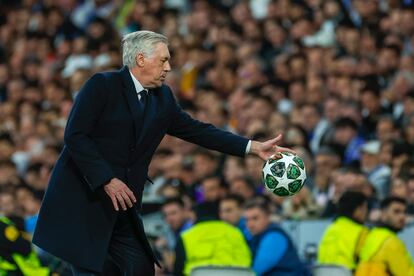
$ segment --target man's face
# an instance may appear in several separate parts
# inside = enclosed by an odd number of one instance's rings
[[[334,122],[337,119],[338,115],[339,102],[335,99],[327,99],[329,100],[325,101],[324,108],[324,117],[326,117],[330,122]]]
[[[12,155],[14,151],[14,146],[13,148],[12,144],[5,140],[1,140],[3,141],[0,141],[0,161],[4,161],[9,160]]]
[[[237,226],[240,220],[242,213],[241,208],[240,208],[235,200],[224,200],[220,202],[219,211],[219,213],[220,219],[226,222],[235,226]]]
[[[317,173],[325,176],[329,176],[332,172],[333,170],[337,168],[340,163],[339,157],[333,155],[321,153],[316,156],[315,160],[315,164],[317,169]]]
[[[340,127],[335,130],[335,141],[341,145],[346,145],[350,143],[352,139],[356,136],[356,134],[355,130],[350,127]]]
[[[0,196],[0,214],[6,216],[12,215],[15,210],[15,202],[16,202],[13,195],[9,193],[1,193]]]
[[[249,188],[249,184],[245,183],[247,182],[241,179],[237,179],[230,183],[230,189],[231,193],[238,195],[245,199],[248,199],[254,196],[254,191],[253,191]]]
[[[363,108],[365,108],[371,113],[375,113],[379,110],[380,106],[379,98],[373,92],[369,91],[371,92],[366,92],[361,95],[361,101]]]
[[[175,231],[179,229],[184,223],[185,219],[184,210],[179,205],[174,203],[175,204],[168,204],[164,206],[163,205],[162,212],[165,220],[171,228],[171,229]]]
[[[405,225],[406,214],[406,207],[404,204],[397,202],[393,202],[387,208],[382,211],[381,220],[381,222],[385,224],[390,226],[398,231],[403,229]]]
[[[379,155],[377,154],[372,154],[364,152],[362,152],[361,157],[361,167],[364,172],[368,173],[372,170],[379,165],[380,160],[379,159]]]
[[[169,62],[170,58],[170,54],[168,48],[166,44],[160,42],[155,45],[152,55],[146,57],[139,53],[137,57],[138,61],[138,65],[142,67],[142,83],[144,87],[153,88],[160,87],[165,80],[168,72],[172,70]]]
[[[368,204],[366,201],[365,203],[357,208],[354,212],[353,216],[355,220],[362,224],[365,222],[368,212]]]
[[[383,72],[386,73],[393,70],[397,68],[399,60],[399,58],[392,50],[384,48],[380,52],[378,56],[378,69]]]
[[[256,235],[261,233],[266,230],[266,229],[270,223],[269,215],[267,214],[262,210],[259,208],[256,207],[245,210],[244,215],[246,219],[246,225],[248,229],[252,235]]]
[[[197,154],[194,158],[194,171],[196,178],[200,179],[209,175],[213,174],[217,167],[217,162],[214,160],[206,156],[201,154]]]
[[[215,201],[219,199],[221,195],[220,180],[215,178],[211,178],[204,180],[202,183],[202,188],[204,196],[205,201]]]
[[[302,126],[305,130],[310,131],[311,131],[316,127],[320,120],[320,117],[316,109],[316,108],[310,106],[306,106],[302,108],[302,115],[303,121]]]
[[[388,120],[382,120],[378,121],[376,129],[377,135],[380,141],[385,141],[388,139],[389,139],[393,138],[394,127],[392,122]]]

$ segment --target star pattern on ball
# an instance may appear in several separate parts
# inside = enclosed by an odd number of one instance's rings
[[[264,164],[262,172],[263,176],[263,181],[266,188],[268,190],[279,196],[290,196],[295,194],[299,192],[303,186],[306,179],[306,173],[304,163],[302,159],[296,155],[292,154],[282,153],[282,157],[278,159],[270,159]]]

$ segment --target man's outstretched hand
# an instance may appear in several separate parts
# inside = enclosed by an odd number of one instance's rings
[[[119,211],[119,204],[123,210],[127,210],[127,205],[130,209],[133,205],[133,203],[136,203],[136,199],[133,193],[124,182],[116,178],[113,178],[109,183],[104,186],[104,190],[108,195],[111,199],[114,207],[116,211]]]
[[[283,135],[279,134],[278,136],[272,139],[268,140],[264,142],[252,141],[250,151],[250,153],[255,154],[262,158],[264,161],[268,160],[271,156],[278,155],[282,152],[289,152],[295,154],[295,153],[296,152],[291,149],[283,147],[278,146],[278,144],[281,140]]]

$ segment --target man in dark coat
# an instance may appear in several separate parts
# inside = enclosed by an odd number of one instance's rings
[[[65,146],[53,170],[40,212],[33,240],[36,245],[71,264],[75,275],[154,275],[154,263],[159,264],[146,238],[140,214],[142,193],[147,176],[148,166],[154,152],[166,133],[210,149],[242,157],[247,153],[257,154],[265,159],[276,152],[287,150],[277,146],[280,136],[262,143],[249,140],[193,119],[178,106],[169,87],[162,84],[171,68],[169,63],[170,57],[165,36],[150,31],[140,31],[129,34],[123,38],[123,61],[125,66],[119,71],[94,74],[86,83],[77,96],[68,120],[64,136]]]

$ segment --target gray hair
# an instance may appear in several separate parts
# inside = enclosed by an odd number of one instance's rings
[[[136,58],[137,54],[142,53],[146,57],[150,57],[153,53],[154,48],[155,44],[159,43],[163,43],[168,44],[168,39],[164,35],[160,34],[150,31],[138,31],[125,35],[122,40],[123,56],[123,64],[129,67],[127,68],[132,68],[136,66]]]

